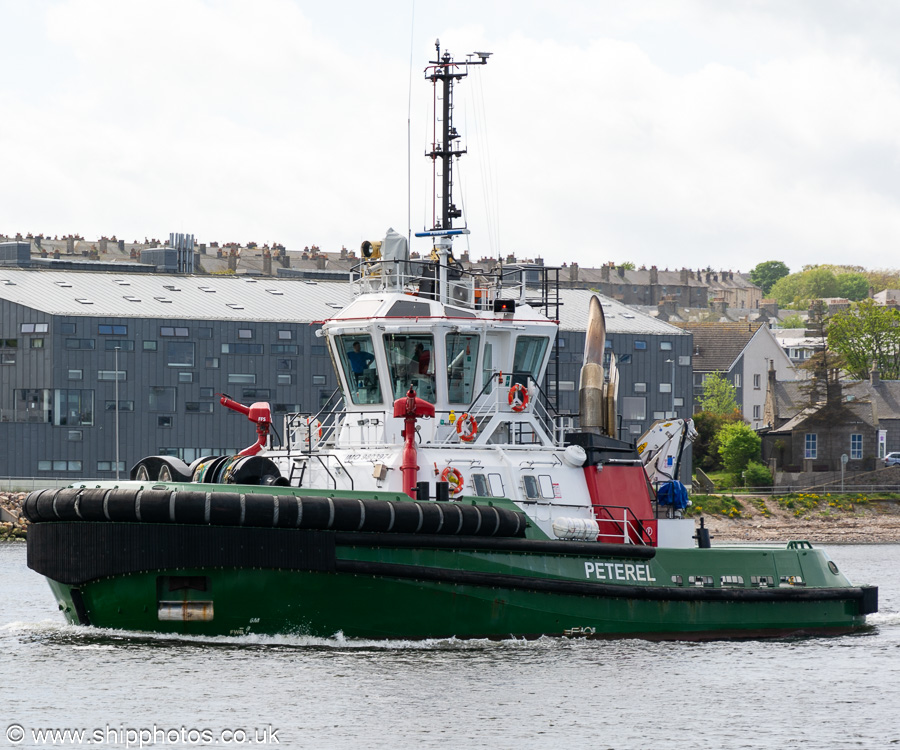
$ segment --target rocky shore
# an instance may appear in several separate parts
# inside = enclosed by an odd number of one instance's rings
[[[800,504],[794,508],[786,508],[771,498],[735,496],[741,506],[740,515],[733,517],[727,514],[703,514],[706,526],[710,529],[714,545],[718,542],[785,542],[791,540],[804,540],[821,544],[848,543],[900,543],[900,500],[869,500],[863,503],[841,502],[841,507],[834,507],[825,499],[808,508]],[[702,496],[692,498],[695,504],[703,504]]]
[[[798,502],[796,508],[785,507],[774,499],[740,495],[733,497],[739,509],[738,513],[701,513],[715,543],[764,542],[780,542],[803,539],[816,543],[900,543],[900,500],[868,500],[864,502],[842,501],[834,503],[823,497],[819,502]],[[21,515],[21,508],[27,493],[0,492],[0,540],[25,539],[28,523]],[[694,497],[694,506],[701,506],[706,502],[703,495]]]
[[[22,516],[21,511],[27,493],[18,493],[0,492],[0,540],[19,539],[25,539],[27,530],[28,521]]]

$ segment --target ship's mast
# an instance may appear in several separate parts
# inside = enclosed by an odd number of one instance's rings
[[[473,53],[463,62],[454,61],[448,51],[441,54],[440,41],[436,40],[436,60],[431,62],[425,72],[427,79],[432,81],[434,92],[434,113],[433,138],[430,151],[425,154],[433,160],[433,224],[431,233],[436,235],[453,229],[453,220],[460,217],[462,213],[452,201],[452,160],[467,152],[465,148],[460,148],[458,141],[460,137],[452,122],[453,108],[453,87],[455,82],[467,76],[469,66],[486,64],[491,53]],[[440,212],[438,216],[438,190],[437,179],[438,159],[441,163]],[[437,112],[440,103],[440,118]],[[438,120],[441,126],[438,135]]]

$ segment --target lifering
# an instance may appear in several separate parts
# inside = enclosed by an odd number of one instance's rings
[[[312,437],[314,443],[316,438],[320,439],[322,436],[322,424],[320,420],[313,418],[308,418],[305,420],[306,432],[304,439],[304,443],[309,444]]]
[[[478,427],[476,419],[468,413],[463,413],[457,421],[456,430],[461,440],[468,442],[475,440],[477,433]]]
[[[514,412],[523,412],[527,406],[529,398],[527,390],[522,384],[516,383],[509,388],[508,401],[511,407]]]
[[[441,481],[448,483],[451,494],[454,495],[460,494],[463,490],[463,477],[460,471],[455,468],[449,466],[444,469],[441,475]]]

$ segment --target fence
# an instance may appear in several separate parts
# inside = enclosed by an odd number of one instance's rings
[[[107,479],[103,480],[90,478],[63,477],[0,477],[0,492],[29,492],[40,489],[65,487],[75,483],[80,484],[92,484],[102,481],[110,481]]]

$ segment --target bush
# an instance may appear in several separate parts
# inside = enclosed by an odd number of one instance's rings
[[[770,471],[766,466],[756,461],[750,460],[743,473],[745,487],[770,487],[773,483],[773,479]]]
[[[724,469],[733,475],[737,484],[741,484],[741,475],[750,461],[758,461],[760,457],[761,439],[748,425],[742,422],[735,422],[723,426],[716,435],[719,445],[718,451],[721,457]]]

